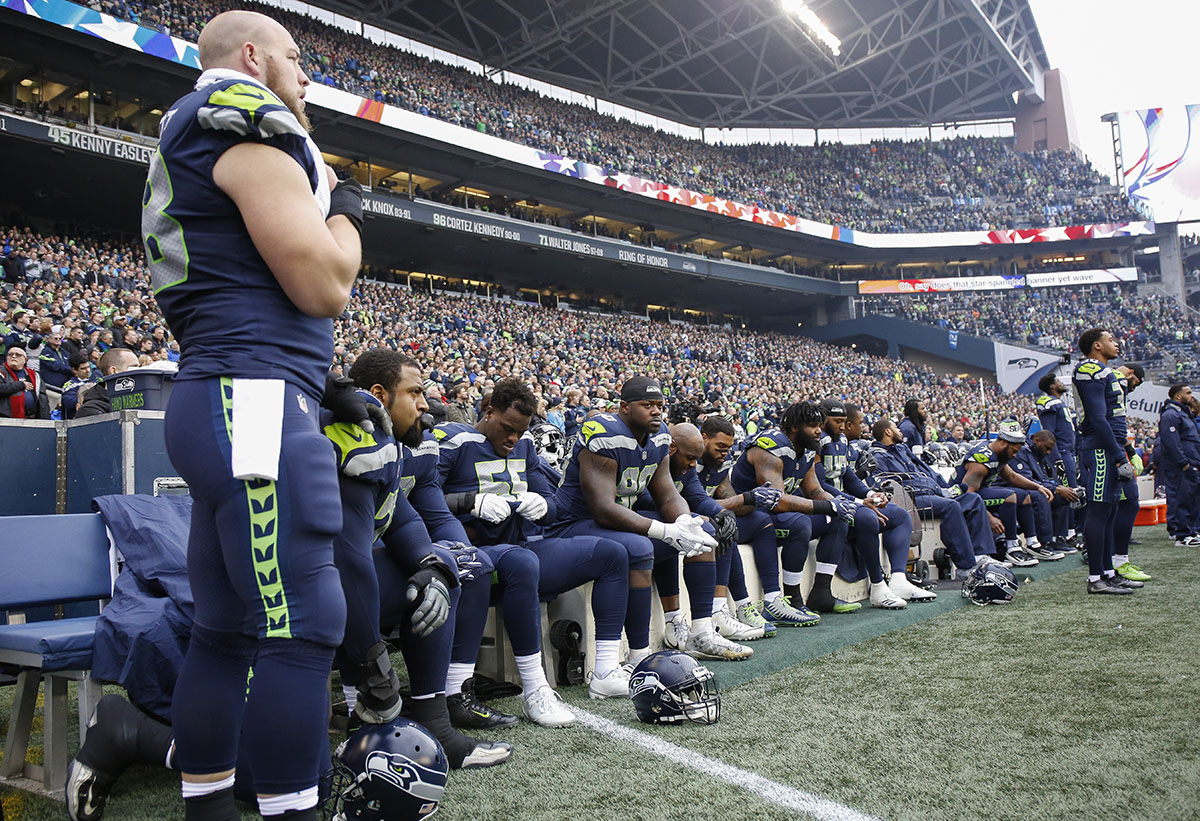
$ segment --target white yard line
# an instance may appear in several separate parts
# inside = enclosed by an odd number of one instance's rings
[[[614,739],[638,746],[665,759],[747,790],[770,802],[789,809],[805,813],[823,821],[880,821],[875,817],[816,795],[775,782],[749,771],[725,763],[645,733],[627,727],[578,708],[573,709],[580,723]]]

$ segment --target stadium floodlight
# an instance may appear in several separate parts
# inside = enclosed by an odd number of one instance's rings
[[[797,18],[814,36],[829,48],[833,55],[840,56],[841,40],[833,34],[816,13],[812,11],[804,0],[780,0],[783,10]]]

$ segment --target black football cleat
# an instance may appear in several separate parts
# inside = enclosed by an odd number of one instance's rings
[[[1131,588],[1117,584],[1113,584],[1110,579],[1102,578],[1096,581],[1089,581],[1087,585],[1087,594],[1130,595],[1135,591]]]
[[[463,684],[462,693],[447,696],[446,700],[451,722],[455,727],[471,729],[483,729],[506,728],[517,725],[519,721],[517,716],[503,713],[476,699],[474,689],[474,682],[470,678]]]

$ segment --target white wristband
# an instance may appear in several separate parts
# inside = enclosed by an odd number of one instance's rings
[[[650,520],[650,526],[647,532],[647,536],[652,539],[661,540],[666,536],[666,524],[658,520]]]

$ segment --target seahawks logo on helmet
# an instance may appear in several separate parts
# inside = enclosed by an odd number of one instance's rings
[[[339,746],[333,757],[333,780],[324,817],[331,817],[336,821],[421,821],[436,812],[444,795],[448,762],[441,744],[427,729],[404,718],[397,718],[386,724],[368,724],[356,731]]]
[[[426,801],[439,802],[443,796],[445,787],[445,775],[420,766],[402,754],[377,750],[371,752],[367,757],[364,770],[367,778],[378,778],[389,782],[410,794]]]

